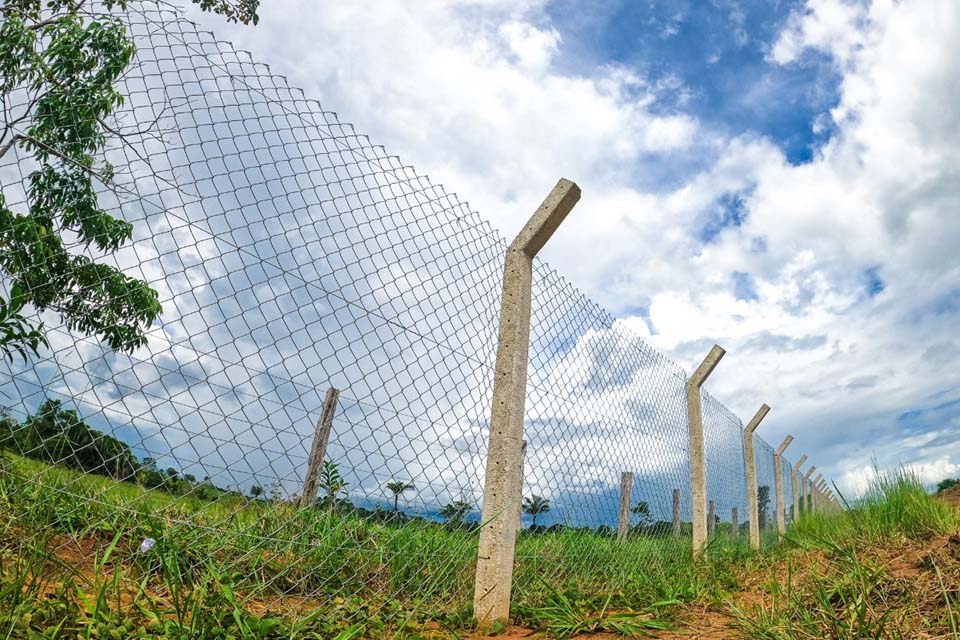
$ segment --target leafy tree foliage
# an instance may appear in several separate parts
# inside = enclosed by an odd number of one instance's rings
[[[103,475],[119,480],[134,479],[140,465],[128,446],[115,438],[92,429],[81,420],[75,411],[62,408],[60,400],[46,400],[35,413],[19,425],[11,419],[3,420],[0,444],[23,454],[53,464],[59,464],[85,472]]]
[[[758,524],[760,530],[764,530],[767,528],[768,520],[768,511],[770,503],[770,487],[766,485],[759,486],[757,491],[758,507]]]
[[[954,478],[947,478],[942,480],[938,483],[936,488],[937,492],[941,492],[951,488],[955,486],[960,485],[960,479]]]
[[[69,328],[99,337],[114,350],[130,351],[146,343],[146,331],[162,311],[157,292],[146,283],[96,259],[97,255],[114,253],[132,238],[132,225],[107,213],[98,202],[97,185],[111,185],[115,171],[103,156],[109,134],[124,140],[125,134],[111,124],[111,115],[125,100],[115,85],[133,61],[135,47],[120,16],[128,9],[125,0],[104,0],[101,4],[81,0],[4,0],[0,8],[0,96],[3,118],[0,133],[0,160],[17,147],[22,159],[29,159],[35,168],[27,177],[27,201],[24,210],[14,211],[7,203],[8,194],[0,190],[0,271],[9,281],[9,298],[0,304],[0,352],[9,358],[37,351],[45,343],[42,324],[32,324],[21,312],[28,303],[37,310],[57,312]],[[256,23],[258,0],[192,0],[206,10],[220,13],[229,20]],[[68,243],[83,246],[83,252],[68,251]]]
[[[640,525],[645,526],[651,523],[652,518],[649,503],[646,501],[639,501],[636,505],[631,508],[631,512],[635,515],[638,515],[640,520]]]
[[[325,460],[321,471],[319,485],[321,489],[325,492],[323,503],[327,508],[332,510],[341,499],[340,495],[346,488],[348,484],[342,476],[337,465],[329,460]]]
[[[467,514],[473,510],[473,505],[462,500],[458,500],[448,504],[441,508],[438,513],[450,523],[457,524],[462,523]]]
[[[0,446],[27,457],[89,473],[105,476],[120,481],[134,482],[146,488],[162,490],[177,495],[192,493],[202,499],[214,499],[226,492],[213,485],[208,478],[198,485],[195,477],[172,468],[158,470],[155,459],[147,457],[141,463],[125,442],[92,428],[84,422],[74,410],[64,408],[61,401],[49,399],[42,403],[35,413],[20,424],[8,414],[0,416]]]

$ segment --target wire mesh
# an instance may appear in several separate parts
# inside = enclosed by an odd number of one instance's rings
[[[124,14],[138,54],[119,87],[128,100],[115,116],[115,127],[127,134],[110,140],[105,159],[117,169],[112,181],[96,186],[103,208],[134,225],[133,240],[114,254],[96,257],[152,284],[165,309],[146,346],[130,354],[116,353],[46,312],[50,348],[28,363],[4,363],[0,392],[7,401],[3,471],[6,507],[22,525],[41,524],[60,532],[59,544],[125,527],[131,548],[147,537],[186,550],[192,558],[215,557],[248,578],[237,594],[245,600],[270,597],[272,606],[294,610],[347,598],[459,607],[470,602],[481,503],[505,240],[463,203],[250,58],[187,21],[171,6],[143,3]],[[523,514],[515,577],[516,600],[534,601],[544,582],[614,592],[690,553],[690,477],[684,373],[540,261],[535,265],[523,496],[542,499]],[[741,421],[707,393],[702,394],[709,498],[715,505],[717,534],[729,534],[733,508],[744,530],[748,521]],[[329,387],[340,389],[318,500],[304,509],[298,506],[318,416]],[[15,147],[0,159],[3,195],[13,211],[26,207],[28,178],[37,165]],[[756,461],[764,524],[773,526],[773,448],[756,438]],[[634,473],[629,538],[616,540],[622,472]],[[673,533],[673,492],[680,491],[680,537]],[[96,256],[78,241],[70,250]],[[790,492],[789,464],[785,461],[784,488]]]

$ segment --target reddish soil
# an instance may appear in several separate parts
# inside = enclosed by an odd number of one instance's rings
[[[936,494],[936,497],[947,503],[959,508],[960,508],[960,485],[956,485]]]
[[[650,632],[648,637],[660,640],[740,640],[745,637],[733,628],[733,622],[728,614],[710,609],[690,609],[678,626],[683,627],[673,631]],[[467,640],[541,640],[550,636],[520,627],[511,627],[504,632],[494,635],[470,635]],[[623,640],[623,635],[601,633],[580,635],[576,636],[576,640]]]

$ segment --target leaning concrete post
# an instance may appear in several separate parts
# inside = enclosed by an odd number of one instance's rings
[[[803,505],[805,514],[811,511],[812,505],[811,491],[812,487],[809,479],[812,474],[816,470],[816,466],[811,466],[804,475],[802,479],[802,483],[805,491],[805,497],[806,503]]]
[[[688,411],[689,445],[691,472],[693,535],[693,550],[695,555],[699,555],[705,547],[708,538],[706,506],[706,470],[700,389],[726,352],[719,345],[714,345],[710,352],[687,381],[686,388]]]
[[[799,480],[799,469],[804,464],[808,457],[804,454],[792,467],[791,472],[791,482],[793,505],[791,520],[796,521],[800,514],[800,502],[801,498],[797,491],[803,491],[798,487],[801,487]]]
[[[734,536],[739,536],[739,529],[738,508],[734,506],[731,510],[731,522],[732,532]]]
[[[783,491],[782,466],[782,455],[785,450],[793,440],[793,435],[788,435],[778,448],[774,451],[774,467],[776,498],[776,516],[778,532],[781,536],[785,534],[786,530],[785,515],[785,503]]]
[[[825,478],[821,483],[819,490],[819,494],[820,498],[819,500],[820,506],[822,510],[826,510],[827,504],[827,498],[828,484]]]
[[[333,420],[337,407],[339,392],[336,388],[331,387],[327,390],[321,414],[316,425],[314,438],[311,446],[305,478],[303,491],[300,501],[300,507],[307,507],[315,502],[320,486],[320,477],[332,428]]]
[[[769,405],[763,404],[744,429],[743,440],[744,457],[746,472],[748,507],[749,542],[752,549],[760,549],[759,515],[757,489],[755,459],[753,439],[754,432],[770,410]]]
[[[681,494],[680,489],[674,489],[673,492],[672,515],[672,532],[674,537],[676,538],[680,537],[682,532],[681,525]]]
[[[474,593],[474,613],[481,626],[508,621],[516,538],[516,514],[520,500],[517,479],[524,426],[524,411],[529,351],[533,260],[580,198],[580,188],[572,182],[561,179],[506,250],[498,340],[484,487],[482,515]]]
[[[621,478],[619,517],[617,539],[621,541],[625,540],[629,532],[631,515],[631,500],[633,481],[633,472],[623,472]]]
[[[713,500],[709,501],[707,520],[707,533],[708,537],[712,537],[715,533],[716,516],[715,509],[715,504]]]
[[[816,511],[820,511],[820,491],[819,486],[823,476],[822,472],[814,478],[812,485],[813,487],[812,496],[813,494],[813,505],[812,510]]]

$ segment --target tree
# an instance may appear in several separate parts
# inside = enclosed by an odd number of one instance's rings
[[[140,466],[127,444],[113,437],[91,428],[80,418],[76,411],[64,408],[61,401],[46,399],[39,408],[20,425],[10,418],[2,421],[3,434],[0,443],[21,455],[95,474],[104,475],[118,480],[135,479]]]
[[[652,519],[649,503],[646,501],[639,501],[630,511],[635,515],[640,516],[640,523],[643,527],[649,525]]]
[[[399,481],[396,480],[388,482],[384,487],[393,494],[393,510],[396,514],[398,510],[398,500],[400,495],[406,491],[415,489],[415,485],[411,482]]]
[[[537,524],[537,518],[540,514],[545,513],[550,511],[550,504],[549,500],[537,495],[523,499],[522,507],[522,511],[527,514],[533,517],[532,528],[536,528]]]
[[[319,485],[324,491],[326,495],[324,501],[325,505],[332,510],[340,493],[349,485],[342,477],[336,464],[329,460],[325,460],[321,472]]]
[[[469,512],[474,508],[471,504],[462,500],[458,500],[448,504],[441,508],[438,513],[450,523],[461,523]]]
[[[125,99],[115,85],[133,62],[135,47],[120,16],[127,10],[126,0],[104,0],[101,4],[81,0],[5,0],[0,7],[0,95],[3,117],[0,127],[0,161],[15,149],[24,165],[36,167],[26,178],[26,204],[12,207],[7,204],[8,189],[20,189],[19,183],[0,190],[0,271],[9,281],[8,299],[0,298],[0,353],[9,359],[47,345],[42,324],[33,324],[21,312],[28,303],[38,311],[56,312],[69,329],[100,337],[112,350],[131,351],[146,343],[146,332],[162,311],[157,292],[147,284],[91,256],[114,253],[132,238],[133,225],[106,212],[98,201],[97,189],[112,185],[116,170],[104,157],[108,135],[129,146],[129,136],[137,132],[122,131],[112,116]],[[224,15],[228,20],[256,24],[258,0],[192,0],[204,9]],[[70,252],[68,242],[84,251]]]
[[[758,526],[761,531],[765,530],[767,526],[768,516],[768,510],[770,502],[770,487],[767,485],[762,485],[758,487],[757,495],[758,505]]]
[[[937,485],[936,489],[938,493],[945,491],[955,486],[960,485],[960,479],[954,478],[947,478],[940,481]]]
[[[259,485],[252,485],[249,490],[250,495],[255,499],[260,497],[264,493],[264,489]]]

